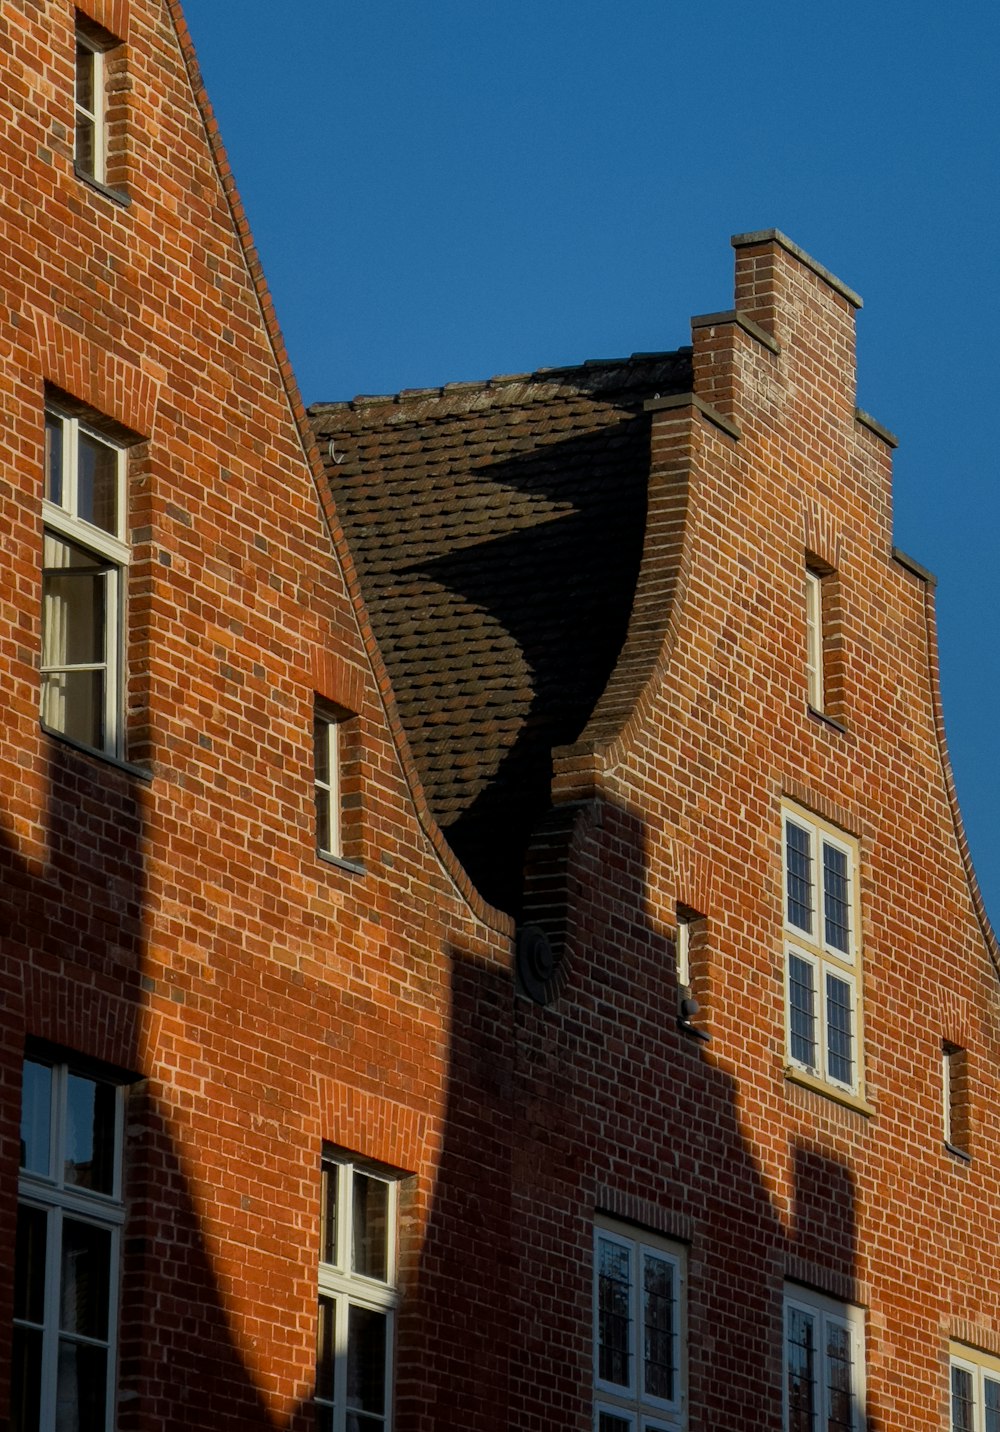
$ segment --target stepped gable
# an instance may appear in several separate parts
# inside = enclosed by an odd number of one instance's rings
[[[650,451],[646,399],[690,389],[690,352],[682,350],[465,383],[311,407],[310,417],[431,808],[476,885],[492,903],[518,914],[523,858],[530,830],[549,804],[552,747],[575,740],[586,724],[624,642],[642,547]]]

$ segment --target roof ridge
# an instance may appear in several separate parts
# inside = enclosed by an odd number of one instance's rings
[[[456,395],[492,391],[520,384],[557,381],[563,375],[586,373],[591,376],[599,369],[611,370],[642,366],[650,366],[687,355],[692,351],[688,345],[674,349],[635,353],[623,357],[585,360],[581,363],[542,367],[532,371],[494,375],[486,379],[457,381],[435,386],[409,388],[388,394],[358,394],[349,399],[316,402],[309,405],[307,411],[311,418],[323,413],[391,405],[403,406]]]

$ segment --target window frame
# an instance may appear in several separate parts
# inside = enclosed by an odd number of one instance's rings
[[[126,659],[126,611],[128,570],[132,552],[124,536],[127,517],[127,446],[110,438],[84,418],[70,414],[53,403],[45,405],[45,471],[42,507],[43,533],[42,584],[42,647],[40,671],[40,703],[44,728],[75,741],[65,727],[49,719],[50,693],[45,677],[73,671],[103,671],[105,675],[102,708],[103,741],[97,745],[83,740],[77,743],[115,758],[124,757],[124,675]],[[105,568],[103,584],[103,660],[89,663],[46,662],[45,644],[48,627],[46,550],[49,539],[85,552]],[[83,439],[115,454],[114,532],[106,530],[80,515],[80,450]],[[48,433],[53,425],[60,432],[60,451],[58,461],[59,499],[49,496],[54,467]]]
[[[860,941],[860,854],[856,839],[786,799],[781,806],[782,916],[784,939],[785,1050],[789,1068],[799,1071],[853,1097],[862,1097],[864,1086],[862,968]],[[794,1052],[792,981],[794,959],[800,961],[813,971],[814,1058],[808,1061]],[[798,877],[790,868],[788,827],[793,826],[807,837],[810,874],[809,930],[793,918],[790,887]],[[831,978],[848,991],[851,1079],[840,1078],[832,1066],[838,1057],[834,1036],[841,1032],[832,1017]],[[847,948],[843,950],[829,934],[838,927],[829,914],[831,905],[845,908],[847,923]],[[824,859],[826,848],[836,852],[846,861],[843,874],[829,870]],[[843,879],[847,892],[846,903],[832,889],[836,879]]]
[[[111,1432],[116,1425],[116,1404],[121,1270],[125,1210],[123,1192],[126,1085],[118,1079],[63,1060],[27,1054],[21,1072],[29,1065],[52,1071],[48,1095],[48,1164],[45,1173],[20,1166],[18,1180],[18,1209],[34,1209],[45,1216],[45,1261],[41,1321],[15,1315],[12,1320],[12,1328],[41,1334],[38,1426],[41,1432],[52,1432],[56,1429],[59,1355],[63,1343],[106,1350],[104,1432]],[[62,1328],[61,1305],[64,1233],[67,1220],[99,1229],[108,1235],[106,1324],[108,1332],[104,1338]],[[65,1181],[67,1132],[72,1124],[68,1110],[69,1080],[76,1076],[114,1090],[112,1141],[111,1187],[108,1191],[88,1190]],[[22,1082],[21,1120],[23,1129],[28,1095],[26,1082]]]
[[[74,167],[78,174],[99,184],[106,184],[107,161],[105,49],[77,23],[75,34],[74,65]],[[79,100],[81,50],[92,56],[94,110],[88,110]],[[82,118],[91,129],[93,136],[93,168],[88,167],[80,159],[78,137]]]
[[[686,1253],[682,1246],[648,1231],[600,1215],[594,1221],[593,1256],[592,1328],[595,1432],[599,1432],[602,1415],[618,1419],[636,1432],[672,1432],[687,1425],[687,1316]],[[669,1265],[672,1271],[672,1306],[674,1313],[672,1376],[676,1395],[668,1400],[645,1390],[644,1359],[638,1355],[639,1330],[644,1327],[641,1298],[643,1259],[649,1255]],[[626,1250],[628,1257],[629,1283],[629,1334],[628,1353],[629,1371],[627,1383],[615,1383],[601,1376],[600,1246],[603,1241]]]
[[[994,1383],[1000,1393],[1000,1358],[980,1351],[968,1345],[952,1342],[949,1346],[949,1384],[948,1388],[949,1426],[952,1432],[987,1432],[985,1394],[987,1381]],[[972,1381],[972,1425],[963,1426],[955,1420],[955,1372],[965,1373]]]
[[[381,1432],[392,1432],[393,1414],[396,1314],[400,1299],[398,1283],[398,1247],[400,1175],[346,1152],[325,1149],[322,1157],[321,1201],[322,1205],[321,1242],[317,1281],[317,1385],[314,1400],[321,1422],[331,1432],[346,1432],[349,1408],[346,1394],[349,1320],[351,1307],[375,1312],[385,1317],[384,1413]],[[386,1277],[382,1279],[353,1270],[354,1178],[356,1174],[386,1185],[387,1194],[386,1217]],[[334,1308],[332,1394],[328,1397],[321,1394],[319,1386],[321,1352],[322,1304],[325,1299]],[[327,1179],[332,1175],[336,1178],[335,1262],[324,1261]]]
[[[851,1353],[851,1384],[852,1414],[849,1432],[864,1432],[866,1424],[865,1405],[866,1386],[865,1365],[865,1310],[855,1304],[845,1303],[802,1285],[786,1283],[784,1288],[782,1332],[782,1400],[784,1432],[820,1432],[827,1427],[830,1418],[827,1326],[834,1323],[847,1331]],[[818,1374],[812,1385],[821,1392],[813,1406],[805,1410],[810,1427],[793,1426],[789,1396],[790,1368],[790,1314],[794,1311],[814,1319],[820,1329],[814,1343]]]
[[[342,785],[344,757],[344,744],[343,719],[327,708],[315,706],[313,721],[313,747],[316,847],[320,855],[339,861],[344,860],[344,842]],[[319,756],[322,748],[325,756],[327,779],[321,780]],[[326,817],[321,814],[325,799]]]

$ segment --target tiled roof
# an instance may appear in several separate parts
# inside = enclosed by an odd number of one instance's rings
[[[610,674],[625,635],[642,544],[650,434],[643,401],[690,388],[690,352],[682,350],[540,372],[312,407],[310,416],[428,800],[457,854],[485,898],[516,915],[524,850],[532,827],[548,805],[552,749],[579,736]]]

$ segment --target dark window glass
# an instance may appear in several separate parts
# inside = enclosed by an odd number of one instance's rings
[[[384,1281],[388,1275],[388,1218],[389,1188],[385,1182],[355,1171],[353,1177],[353,1270],[359,1274]]]
[[[55,1432],[105,1432],[106,1424],[105,1410],[106,1406],[108,1355],[106,1348],[72,1342],[64,1339],[59,1344],[57,1398]]]
[[[800,1310],[792,1308],[787,1312],[786,1366],[788,1421],[788,1432],[814,1432],[814,1415],[816,1408],[815,1330],[813,1318]]]
[[[12,1339],[11,1432],[38,1432],[40,1421],[42,1334],[40,1330],[27,1329],[14,1325]]]
[[[108,1229],[64,1217],[62,1244],[62,1276],[60,1294],[60,1331],[105,1340],[108,1335],[108,1309],[110,1290],[111,1233]]]
[[[20,1167],[26,1171],[44,1176],[50,1173],[51,1112],[52,1094],[52,1072],[51,1067],[25,1060],[23,1071],[20,1135]]]
[[[24,1204],[18,1206],[15,1257],[14,1318],[41,1326],[44,1321],[44,1305],[48,1216],[43,1209]]]
[[[336,1308],[333,1299],[321,1296],[319,1300],[317,1338],[316,1371],[316,1397],[332,1403],[335,1396],[335,1320]]]
[[[816,1068],[816,1028],[814,970],[810,963],[793,954],[789,954],[789,984],[790,1046],[792,1058],[798,1063],[808,1068]]]
[[[598,1248],[599,1269],[598,1280],[598,1371],[601,1381],[620,1386],[629,1386],[629,1348],[631,1277],[629,1250],[616,1243],[601,1239]]]
[[[971,1373],[964,1369],[953,1366],[951,1370],[952,1408],[952,1432],[974,1432],[974,1398],[973,1379]]]
[[[63,426],[59,420],[47,415],[45,425],[45,498],[57,505],[64,505],[63,466]]]
[[[114,1165],[116,1109],[116,1089],[111,1085],[70,1073],[67,1088],[67,1129],[64,1176],[66,1184],[109,1194],[114,1192]]]
[[[338,1260],[337,1249],[339,1168],[335,1165],[323,1164],[321,1176],[321,1261],[330,1264],[336,1264]]]
[[[385,1409],[385,1382],[387,1351],[387,1319],[385,1314],[352,1304],[348,1311],[347,1404],[349,1409],[364,1413],[384,1414]]]
[[[852,1025],[851,992],[850,985],[827,972],[826,981],[827,1047],[828,1071],[830,1077],[846,1084],[851,1085],[853,1074]]]
[[[827,1424],[828,1432],[851,1432],[854,1427],[854,1398],[852,1388],[852,1364],[850,1338],[848,1329],[828,1320],[826,1330],[826,1359],[829,1413]]]
[[[118,493],[119,459],[117,451],[82,432],[79,438],[77,480],[77,516],[106,532],[118,535]]]
[[[824,842],[823,847],[824,919],[825,941],[833,949],[845,954],[850,954],[850,909],[849,862],[845,852]]]
[[[790,821],[786,821],[786,884],[788,919],[791,924],[808,934],[812,934],[813,888],[812,861],[810,837],[807,831]]]
[[[674,1400],[674,1283],[673,1266],[666,1260],[647,1254],[644,1258],[643,1281],[644,1359],[644,1386],[646,1394],[669,1401]]]

